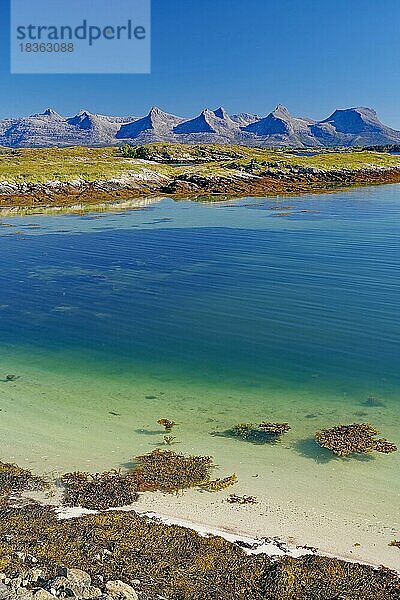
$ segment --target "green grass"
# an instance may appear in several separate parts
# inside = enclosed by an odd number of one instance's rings
[[[74,148],[26,149],[19,149],[15,151],[1,148],[0,155],[0,181],[31,182],[37,182],[41,183],[51,180],[69,181],[78,178],[88,181],[94,181],[108,179],[119,176],[130,171],[141,171],[144,167],[156,169],[158,172],[168,174],[168,165],[148,165],[142,161],[120,157],[115,148],[95,148],[73,147]]]
[[[253,160],[256,172],[265,170],[267,162],[279,167],[290,166],[314,167],[322,169],[359,169],[375,166],[387,167],[392,166],[400,166],[400,157],[381,152],[359,151],[361,150],[328,152],[315,156],[297,156],[287,149],[272,150],[239,146],[219,145],[202,145],[194,146],[159,143],[146,146],[149,156],[160,159],[167,158],[177,161],[207,159],[207,163],[183,166],[123,158],[117,148],[86,148],[82,147],[39,149],[0,149],[0,181],[11,181],[20,183],[43,182],[51,180],[67,181],[79,178],[89,182],[117,177],[132,171],[152,170],[165,175],[173,176],[185,172],[197,173],[204,176],[222,175],[232,173],[231,163],[243,168]]]

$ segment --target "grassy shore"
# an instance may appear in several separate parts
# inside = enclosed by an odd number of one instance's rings
[[[324,151],[312,156],[299,154],[289,149],[265,149],[218,145],[202,145],[194,146],[159,143],[135,148],[85,148],[81,147],[40,149],[0,149],[0,207],[40,207],[72,205],[77,202],[88,203],[163,195],[180,198],[253,196],[274,195],[289,195],[313,192],[317,193],[347,187],[400,181],[400,157],[389,153],[358,150]]]

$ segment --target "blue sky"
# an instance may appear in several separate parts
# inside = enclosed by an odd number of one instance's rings
[[[400,2],[395,0],[248,0],[241,2],[230,0],[152,0],[152,71],[150,75],[11,75],[9,71],[9,13],[8,0],[0,0],[0,118],[40,112],[49,106],[68,116],[82,108],[105,114],[145,114],[153,104],[182,116],[197,114],[204,107],[215,108],[221,104],[230,112],[248,111],[265,115],[278,103],[285,104],[292,113],[317,118],[327,117],[335,108],[363,105],[375,107],[384,122],[400,129],[400,40],[398,34],[400,19]]]

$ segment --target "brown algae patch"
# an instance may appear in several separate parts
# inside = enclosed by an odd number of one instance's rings
[[[164,427],[166,432],[171,432],[172,429],[175,425],[176,427],[176,422],[173,420],[171,420],[164,418],[157,420],[157,424],[158,424]]]
[[[35,476],[28,470],[22,468],[15,464],[0,462],[0,506],[6,506],[10,500],[10,495],[14,494],[18,494],[25,491],[38,490],[44,490],[49,486],[42,477]]]
[[[214,492],[223,490],[237,483],[238,479],[234,472],[232,475],[221,479],[219,478],[215,480],[206,481],[206,482],[200,485],[201,488],[210,492]]]
[[[65,487],[64,491],[63,504],[67,506],[81,506],[90,509],[98,510],[129,505],[138,499],[135,486],[131,479],[123,475],[120,471],[114,470],[98,474],[92,474],[81,472],[77,472],[67,473],[63,475],[61,481]]]
[[[3,509],[0,514],[0,569],[9,577],[16,573],[23,575],[29,571],[28,557],[41,570],[43,578],[53,577],[59,573],[60,566],[79,568],[90,574],[93,584],[103,590],[105,580],[120,580],[134,586],[144,600],[155,600],[160,597],[181,600],[215,599],[222,600],[277,600],[318,600],[341,597],[356,600],[396,600],[399,596],[399,578],[394,572],[384,568],[376,569],[372,567],[331,558],[310,555],[297,558],[246,554],[242,548],[217,536],[201,536],[194,531],[175,525],[166,525],[130,512],[114,511],[59,521],[52,509],[33,506],[22,509]]]
[[[64,486],[63,505],[68,506],[80,506],[90,509],[100,510],[117,507],[127,506],[138,500],[138,492],[148,492],[160,491],[170,493],[175,493],[190,488],[198,486],[211,491],[218,491],[226,488],[238,481],[235,474],[224,479],[210,480],[210,472],[215,467],[211,456],[186,455],[168,450],[156,449],[150,453],[133,458],[133,468],[124,473],[119,470],[115,470],[92,474],[78,471],[64,474],[60,480]]]
[[[339,456],[347,456],[353,453],[369,453],[373,451],[384,453],[390,453],[397,450],[396,445],[384,439],[374,439],[380,432],[369,423],[354,423],[350,425],[339,425],[329,429],[322,429],[316,432],[315,439],[319,445],[330,450],[335,454]]]
[[[291,428],[288,423],[279,423],[265,422],[265,421],[257,425],[250,423],[241,423],[237,424],[230,429],[222,432],[213,432],[212,435],[235,438],[239,438],[256,444],[273,443],[279,441],[282,435],[288,432]]]
[[[160,491],[172,493],[185,489],[201,485],[209,480],[211,470],[215,467],[211,456],[204,456],[186,455],[168,450],[157,449],[146,455],[139,456],[134,459],[135,466],[128,474],[129,479],[134,483],[137,491]]]

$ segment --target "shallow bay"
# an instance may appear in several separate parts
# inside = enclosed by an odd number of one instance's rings
[[[258,534],[287,536],[333,550],[340,543],[340,552],[373,561],[379,555],[390,566],[395,566],[398,550],[386,546],[396,536],[400,490],[398,453],[341,460],[332,457],[312,440],[315,430],[342,422],[372,421],[390,441],[400,444],[400,381],[398,292],[400,281],[400,186],[392,185],[326,195],[291,198],[245,199],[222,203],[158,201],[142,210],[84,215],[6,217],[0,225],[0,329],[1,373],[18,375],[16,382],[0,382],[0,428],[3,458],[44,473],[82,468],[92,471],[126,465],[133,456],[151,450],[163,443],[163,432],[155,423],[161,416],[177,420],[175,450],[212,454],[220,468],[217,477],[236,472],[239,480],[234,493],[254,493],[262,502],[248,518],[218,512],[221,499],[212,495],[213,508],[207,515],[209,496],[192,491],[187,497],[210,522],[246,529]],[[288,421],[293,428],[277,445],[259,445],[220,435],[238,422]],[[161,500],[173,510],[174,499]],[[184,499],[175,509],[185,511]]]

